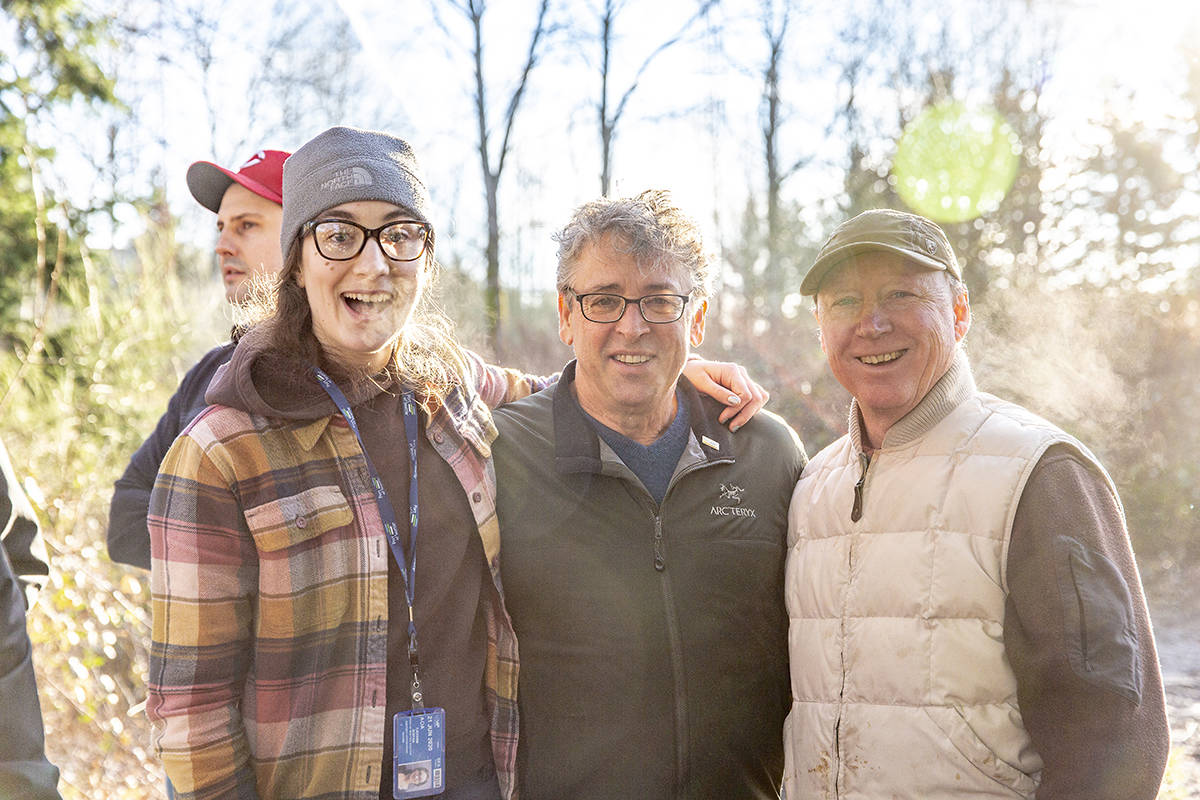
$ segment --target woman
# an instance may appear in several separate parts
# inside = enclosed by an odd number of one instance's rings
[[[285,256],[272,315],[246,333],[208,393],[211,406],[179,437],[163,463],[151,504],[154,639],[147,710],[168,776],[181,798],[408,797],[395,765],[430,757],[433,781],[447,798],[511,798],[516,741],[516,644],[500,592],[493,475],[487,459],[495,432],[488,408],[542,388],[550,381],[483,364],[455,343],[441,317],[420,308],[434,265],[428,194],[410,146],[387,134],[337,126],[304,144],[284,165],[282,246]]]

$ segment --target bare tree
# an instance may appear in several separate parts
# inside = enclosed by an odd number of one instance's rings
[[[488,112],[490,95],[485,77],[483,21],[487,8],[487,0],[449,0],[448,4],[462,14],[471,26],[473,36],[470,50],[474,69],[473,103],[475,110],[478,134],[477,145],[484,184],[487,212],[485,314],[489,344],[494,354],[501,353],[499,255],[499,187],[506,160],[511,150],[513,129],[532,71],[539,61],[549,30],[548,18],[549,0],[540,0],[533,29],[521,71],[506,105],[497,147]]]
[[[792,127],[794,105],[785,102],[785,74],[789,52],[796,49],[800,36],[794,23],[802,8],[800,0],[760,0],[756,22],[765,50],[764,57],[742,70],[760,87],[758,114],[761,160],[757,162],[763,178],[762,188],[747,197],[742,216],[741,242],[726,255],[742,280],[746,305],[744,312],[752,317],[777,321],[782,313],[782,303],[794,281],[794,270],[804,259],[801,249],[808,239],[797,228],[799,209],[785,200],[785,189],[788,182],[814,159],[810,149],[785,146],[785,134]],[[786,156],[788,150],[799,155]]]
[[[222,99],[219,95],[217,68],[222,36],[221,20],[228,18],[229,0],[202,4],[187,2],[160,5],[145,25],[130,19],[131,26],[153,54],[160,69],[176,71],[186,74],[198,91],[205,118],[209,142],[215,147],[221,127],[218,110]],[[159,91],[166,92],[166,81],[159,83]]]
[[[786,283],[783,264],[785,251],[793,246],[785,242],[785,227],[782,216],[782,195],[784,183],[809,162],[811,157],[801,156],[786,164],[781,154],[781,131],[787,116],[781,94],[781,72],[786,46],[789,41],[788,32],[795,1],[788,0],[778,3],[773,0],[762,0],[760,7],[760,20],[763,37],[767,45],[767,57],[762,69],[763,93],[760,110],[766,185],[765,281],[769,296],[782,297]]]
[[[179,87],[184,87],[188,112],[200,115],[200,128],[208,137],[207,147],[189,157],[213,156],[229,164],[248,155],[252,147],[294,145],[322,127],[361,111],[354,107],[363,78],[360,56],[348,19],[336,5],[315,6],[310,0],[274,0],[257,8],[252,26],[230,11],[237,5],[229,0],[95,0],[111,7],[109,12],[122,34],[122,46],[110,59],[109,70],[120,76],[129,117],[170,118],[185,102]],[[114,159],[120,149],[126,150],[124,173],[146,162],[146,140],[154,136],[157,149],[168,150],[167,125],[121,125],[112,147]],[[388,108],[373,111],[365,124],[383,125],[394,121]],[[230,54],[245,54],[231,69]],[[159,70],[144,69],[151,60]]]
[[[254,49],[259,60],[246,79],[248,133],[283,142],[301,133],[349,119],[363,119],[360,124],[385,129],[407,122],[386,104],[371,109],[366,116],[356,105],[365,76],[360,66],[358,48],[345,46],[356,40],[348,16],[331,7],[313,14],[306,0],[276,0],[271,10],[272,30],[269,37]],[[239,152],[258,141],[251,139],[239,144]]]
[[[627,0],[603,0],[603,7],[598,12],[600,56],[600,94],[597,107],[601,148],[601,194],[608,195],[611,187],[612,169],[612,152],[618,126],[630,100],[646,71],[657,58],[684,38],[688,31],[714,7],[718,4],[719,0],[701,0],[695,13],[689,18],[669,37],[658,45],[642,62],[636,70],[629,84],[615,101],[612,95],[612,69],[614,44],[614,31],[617,19],[627,4]]]
[[[868,118],[860,106],[860,92],[869,92],[873,85],[883,80],[878,74],[881,54],[889,52],[889,43],[898,53],[907,54],[915,49],[911,28],[893,31],[889,25],[890,15],[897,12],[895,4],[879,3],[862,12],[856,7],[851,7],[849,17],[837,33],[837,45],[833,59],[843,100],[834,113],[833,129],[845,143],[846,155],[842,197],[839,201],[841,216],[848,217],[868,208],[895,203],[894,199],[888,203],[879,197],[878,175],[869,161],[876,120]],[[899,70],[913,58],[906,56]]]

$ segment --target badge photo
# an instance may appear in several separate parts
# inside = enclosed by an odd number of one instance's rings
[[[445,785],[445,719],[444,710],[440,708],[430,708],[419,711],[397,713],[394,718],[393,797],[397,799],[425,797],[441,794]]]

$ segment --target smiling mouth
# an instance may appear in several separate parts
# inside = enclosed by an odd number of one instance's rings
[[[898,350],[892,352],[873,355],[868,355],[857,357],[861,362],[870,365],[877,365],[889,363],[901,357],[907,350]]]
[[[613,356],[614,360],[624,364],[637,365],[645,363],[651,360],[651,356],[645,355],[618,354]]]
[[[354,313],[370,313],[379,310],[392,300],[391,292],[374,291],[376,292],[346,292],[341,295],[344,302]]]

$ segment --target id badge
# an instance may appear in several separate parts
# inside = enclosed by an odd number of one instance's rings
[[[421,711],[400,712],[395,715],[393,723],[393,797],[398,799],[433,796],[443,793],[445,778],[445,716],[443,708],[429,708]]]

